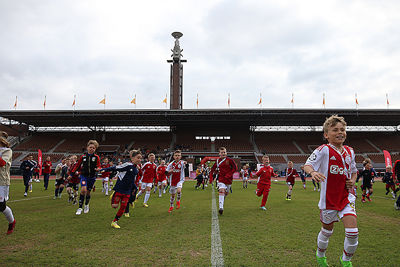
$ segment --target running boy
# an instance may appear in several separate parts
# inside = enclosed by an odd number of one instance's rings
[[[345,232],[344,250],[340,260],[342,266],[352,266],[351,259],[358,245],[358,238],[357,217],[355,209],[355,196],[351,193],[357,176],[354,150],[350,147],[343,145],[346,138],[346,123],[343,117],[334,115],[326,119],[323,126],[324,136],[328,143],[320,146],[309,157],[304,167],[306,172],[310,174],[313,179],[321,183],[320,201],[318,205],[320,209],[320,219],[322,223],[322,227],[318,235],[316,257],[319,266],[328,266],[325,254],[328,246],[329,238],[333,234],[334,223],[340,218],[344,224]]]
[[[163,192],[165,195],[165,188],[167,185],[166,168],[167,168],[165,160],[161,160],[160,164],[157,168],[156,170],[157,174],[157,183],[159,191],[159,197],[161,197]]]
[[[7,136],[5,132],[0,133],[0,212],[2,212],[6,218],[8,222],[8,227],[7,234],[11,234],[14,230],[15,226],[15,220],[11,208],[6,205],[6,203],[9,197],[10,175],[10,169],[12,161],[12,151],[9,147],[10,145],[6,138],[7,138],[8,134]]]
[[[211,172],[218,175],[218,180],[219,202],[219,214],[222,215],[224,208],[224,202],[226,197],[229,193],[230,189],[233,179],[233,175],[237,170],[237,166],[235,162],[231,158],[227,157],[227,151],[225,147],[219,147],[219,154],[220,156],[212,167]]]
[[[372,167],[371,163],[366,162],[364,166],[364,170],[358,175],[361,177],[362,177],[362,184],[361,188],[363,193],[362,196],[362,202],[365,203],[365,197],[369,200],[367,201],[371,201],[371,200],[370,196],[373,194],[372,181],[373,177],[373,173],[371,169]],[[367,191],[368,189],[368,193]]]
[[[78,169],[77,162],[77,156],[73,154],[70,158],[70,166],[68,170],[68,177],[67,182],[68,180],[67,189],[66,188],[68,195],[69,193],[69,198],[68,202],[73,202],[74,206],[77,202],[78,191],[79,189],[80,177],[79,179],[80,173],[77,171],[73,172],[73,169]]]
[[[248,169],[248,165],[243,165],[242,169],[240,171],[240,175],[242,178],[243,184],[243,188],[248,188],[248,176],[249,174]]]
[[[267,201],[271,185],[271,178],[272,176],[277,177],[278,175],[274,173],[273,169],[270,165],[270,163],[269,156],[265,155],[262,158],[262,162],[263,164],[259,171],[254,176],[258,177],[256,194],[259,198],[262,194],[263,196],[261,203],[260,209],[265,210],[263,211],[267,210],[265,206]]]
[[[183,185],[185,179],[185,175],[184,171],[186,162],[185,162],[181,160],[182,156],[181,152],[180,150],[176,150],[173,155],[174,161],[169,164],[166,170],[166,171],[170,177],[170,195],[171,193],[170,202],[170,207],[168,211],[170,214],[173,210],[174,206],[175,195],[177,195],[176,208],[177,209],[181,208],[180,207],[181,193]]]
[[[149,161],[145,163],[142,167],[142,174],[143,172],[142,178],[141,191],[138,193],[137,198],[145,192],[145,194],[143,206],[147,208],[148,204],[147,203],[150,197],[151,189],[153,185],[153,181],[156,180],[157,176],[156,169],[157,167],[155,163],[155,155],[151,152],[148,156]]]
[[[80,169],[80,175],[81,191],[79,201],[79,207],[76,212],[76,215],[81,215],[83,210],[82,207],[85,200],[84,214],[89,212],[89,208],[90,194],[96,180],[96,173],[100,168],[100,159],[98,155],[94,154],[99,145],[96,140],[89,140],[87,147],[87,152],[81,156],[78,162],[72,170],[72,174]]]
[[[132,150],[130,153],[130,158],[131,162],[127,162],[120,165],[108,167],[100,170],[103,172],[109,172],[114,170],[118,171],[121,175],[119,175],[115,185],[113,188],[114,192],[111,199],[111,206],[116,209],[116,208],[120,207],[114,219],[111,224],[112,228],[119,229],[120,227],[117,222],[123,214],[128,204],[130,196],[131,196],[133,187],[135,186],[135,180],[138,173],[137,165],[141,162],[142,156],[140,151],[136,150]]]
[[[390,191],[389,189],[392,189],[392,195],[393,199],[396,199],[396,192],[394,178],[393,180],[392,166],[388,165],[386,168],[386,171],[382,180],[386,185],[386,193],[385,193],[387,196]]]
[[[22,172],[23,176],[23,179],[25,188],[24,197],[27,197],[28,193],[28,187],[29,188],[31,189],[29,191],[32,192],[32,183],[33,169],[34,169],[36,165],[35,161],[33,161],[33,156],[31,155],[29,155],[26,160],[21,163],[20,168]]]
[[[296,169],[293,168],[293,163],[292,161],[288,161],[288,167],[286,170],[286,182],[288,186],[288,191],[286,195],[286,200],[291,200],[292,191],[295,183],[295,177],[299,177],[299,176]]]

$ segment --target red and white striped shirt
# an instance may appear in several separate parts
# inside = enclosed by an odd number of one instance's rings
[[[320,172],[326,177],[325,181],[321,182],[320,200],[318,205],[320,209],[341,210],[349,203],[349,192],[346,187],[346,180],[351,179],[351,175],[358,172],[357,171],[355,160],[355,154],[352,148],[347,146],[343,146],[343,151],[341,152],[331,144],[327,144],[319,147],[312,153],[305,164],[313,167],[314,170]]]

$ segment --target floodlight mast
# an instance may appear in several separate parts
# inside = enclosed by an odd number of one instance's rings
[[[171,49],[172,53],[172,60],[167,60],[168,63],[172,63],[170,70],[170,109],[183,109],[183,67],[182,63],[188,60],[182,59],[183,55],[182,54],[183,49],[180,48],[179,39],[184,35],[180,32],[174,32],[171,34],[175,39],[174,49]]]

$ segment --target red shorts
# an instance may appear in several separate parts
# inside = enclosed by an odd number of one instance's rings
[[[125,202],[127,203],[129,201],[130,195],[128,194],[122,194],[118,192],[115,192],[113,195],[112,199],[111,200],[111,204],[119,204],[120,202],[124,203]]]

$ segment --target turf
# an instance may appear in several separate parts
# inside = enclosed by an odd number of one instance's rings
[[[109,226],[117,211],[110,207],[109,198],[102,195],[101,189],[93,193],[90,205],[91,209],[89,214],[75,215],[77,207],[67,203],[66,193],[62,199],[52,200],[53,190],[44,191],[41,183],[34,183],[34,190],[27,198],[23,197],[23,182],[13,180],[10,189],[10,200],[8,204],[13,210],[17,223],[15,231],[10,237],[5,235],[7,224],[5,219],[0,219],[0,266],[77,266],[209,266],[211,254],[211,186],[204,190],[194,190],[194,182],[190,181],[184,183],[181,209],[168,213],[169,203],[169,194],[159,198],[157,194],[152,194],[149,203],[149,208],[142,207],[142,198],[138,201],[129,218],[122,217],[119,223],[122,229],[114,229]],[[255,185],[249,185],[249,189],[242,189],[241,183],[235,182],[233,186],[233,194],[226,198],[224,213],[219,220],[225,266],[315,266],[316,237],[320,228],[319,213],[317,206],[319,195],[309,184],[307,190],[302,189],[300,183],[296,183],[292,201],[285,201],[286,186],[281,181],[272,185],[266,212],[259,209],[261,199],[254,195]],[[400,262],[397,250],[400,233],[400,212],[393,209],[393,200],[384,194],[384,184],[377,182],[374,186],[373,202],[361,203],[358,198],[356,206],[358,216],[359,238],[359,246],[353,260],[354,266],[399,266]],[[342,223],[336,223],[333,235],[330,240],[327,255],[330,266],[339,266],[339,258],[343,249],[344,231]]]

